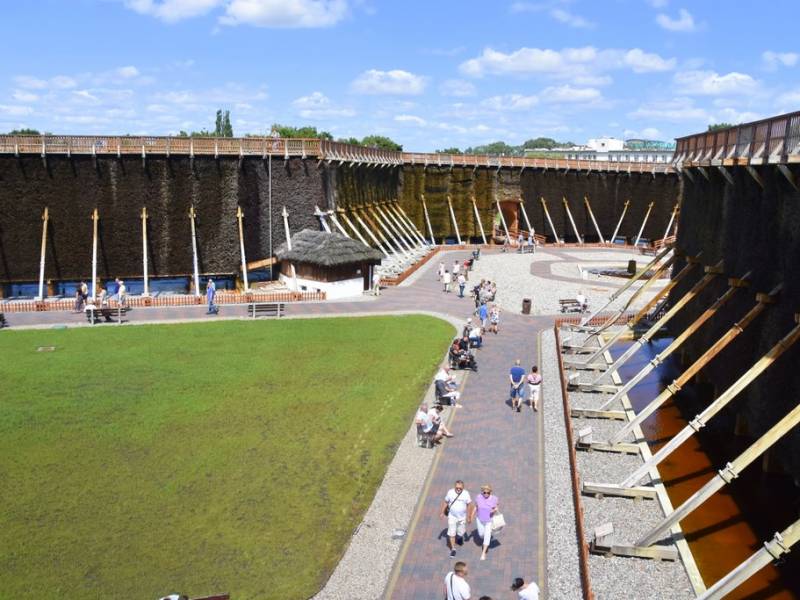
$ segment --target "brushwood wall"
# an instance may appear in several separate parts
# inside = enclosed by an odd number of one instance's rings
[[[722,352],[700,372],[700,382],[713,390],[710,396],[722,393],[796,325],[792,316],[800,310],[800,195],[773,166],[760,168],[763,189],[741,166],[728,169],[734,183],[727,182],[715,169],[709,169],[709,180],[697,173],[693,179],[685,179],[677,246],[685,255],[698,256],[703,265],[714,265],[723,260],[724,275],[716,278],[710,286],[677,315],[672,326],[673,333],[682,331],[727,289],[728,277],[748,277],[751,287],[740,291],[685,343],[687,361],[693,361],[738,321],[756,304],[756,292],[768,293],[783,285],[774,302]],[[725,435],[741,434],[754,438],[761,435],[797,404],[800,391],[800,343],[796,343],[707,425]],[[796,428],[780,441],[773,453],[800,482],[800,432]],[[704,275],[701,268],[696,269],[671,292],[673,298],[681,297]],[[685,397],[681,405],[689,418],[704,408],[709,398]],[[686,261],[681,261],[675,269],[683,268]]]
[[[35,281],[38,277],[43,209],[50,209],[45,278],[56,281],[85,278],[91,274],[92,246],[92,211],[97,208],[99,215],[98,273],[102,278],[142,276],[142,208],[147,208],[149,270],[152,276],[175,276],[193,273],[189,209],[195,207],[199,266],[203,274],[232,274],[240,270],[237,206],[244,212],[244,242],[248,262],[268,258],[285,239],[281,210],[287,207],[291,232],[321,227],[314,208],[348,210],[382,201],[397,200],[420,231],[427,233],[421,198],[424,194],[436,240],[456,237],[446,200],[449,195],[462,238],[479,240],[481,231],[474,214],[473,197],[488,237],[497,214],[496,199],[514,212],[521,198],[534,229],[553,239],[540,198],[544,197],[560,238],[575,240],[561,199],[566,197],[580,233],[588,242],[598,239],[582,199],[587,196],[604,237],[610,238],[627,199],[631,202],[619,233],[631,240],[637,235],[650,202],[655,204],[642,236],[651,239],[661,238],[680,192],[680,181],[675,175],[596,173],[535,170],[422,166],[382,167],[328,163],[299,158],[262,160],[256,157],[149,157],[143,161],[140,157],[34,156],[1,156],[0,161],[0,282]]]

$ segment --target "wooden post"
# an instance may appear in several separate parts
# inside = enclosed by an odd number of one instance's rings
[[[284,224],[284,229],[287,248],[290,252],[292,249],[290,229],[288,220],[289,214],[284,204],[282,208],[282,216]],[[290,270],[293,282],[294,292],[299,291],[297,280],[295,265],[290,261]]]
[[[799,323],[754,364],[732,385],[698,415],[682,430],[621,484],[624,488],[634,485],[655,466],[666,458],[679,446],[699,430],[745,388],[770,366],[789,348],[800,338],[800,325]],[[800,315],[795,315],[795,322],[800,323]]]
[[[630,203],[630,200],[626,200],[624,206],[623,210],[621,214],[615,229],[609,241],[613,244],[615,241],[620,228]]]
[[[527,229],[530,235],[534,235],[534,230],[530,222],[524,205],[524,201],[522,197],[520,197],[520,208],[527,227]]]
[[[599,239],[600,243],[604,245],[605,241],[594,215],[589,202],[588,195],[584,195],[584,203]]]
[[[663,350],[650,361],[616,393],[599,407],[599,411],[605,409],[633,388],[675,351],[696,331],[723,306],[734,296],[735,292],[747,284],[743,280],[750,276],[750,272],[740,280],[731,280],[725,293],[714,302],[709,308],[704,311]]]
[[[583,240],[579,233],[572,215],[566,197],[561,197],[568,217],[571,224],[577,240],[579,244],[583,244]]]
[[[429,235],[430,235],[431,245],[435,246],[436,244],[435,238],[433,232],[426,204],[424,195],[421,195],[421,198],[423,206],[425,218],[428,229]]]
[[[663,239],[669,238],[669,233],[674,221],[679,207],[677,202],[674,207],[669,221],[664,233]]]
[[[611,445],[618,443],[668,400],[676,394],[707,364],[747,328],[765,309],[769,302],[773,302],[772,298],[780,291],[780,285],[771,292],[771,296],[766,294],[759,295],[759,301],[741,320],[737,322],[710,347],[676,379],[666,386],[662,392],[639,412],[634,419],[629,422],[614,435],[609,441]]]
[[[495,201],[504,231],[506,238],[506,243],[511,244],[511,237],[507,225],[500,203],[498,198],[495,196]]]
[[[542,205],[548,222],[555,238],[555,243],[560,244],[561,243],[549,213],[545,199],[542,197],[540,197],[540,201]]]
[[[92,262],[92,281],[91,298],[93,305],[96,300],[97,276],[97,258],[98,236],[98,226],[99,218],[98,209],[96,208],[92,212],[93,228]]]
[[[143,207],[141,212],[142,226],[142,238],[143,260],[143,297],[150,297],[149,288],[149,268],[148,255],[147,232],[147,221],[148,217],[147,212],[147,208]]]
[[[395,205],[396,210],[398,210],[409,224],[414,232],[418,237],[423,245],[429,245],[425,239],[423,234],[418,230],[416,226],[407,215],[402,207],[398,202]]]
[[[719,600],[726,597],[754,574],[774,560],[778,560],[792,548],[800,538],[800,518],[780,533],[776,533],[772,539],[764,543],[762,548],[753,554],[745,561],[717,582],[697,599],[699,600]]]
[[[201,296],[199,273],[198,257],[196,235],[196,225],[195,221],[196,217],[196,212],[192,204],[189,212],[191,228],[191,236],[193,256],[193,268],[194,288],[195,296]]]
[[[480,229],[481,237],[484,245],[487,245],[487,240],[485,236],[485,233],[477,206],[476,201],[474,196],[472,196],[472,201],[475,217]]]
[[[648,208],[641,226],[634,243],[634,247],[638,246],[638,244],[641,238],[650,215],[654,202],[651,202],[648,206]]]
[[[455,216],[452,204],[450,195],[448,193],[447,197],[447,201],[451,218],[455,231],[457,239],[457,243],[461,246],[462,242],[457,222]]]
[[[352,237],[346,231],[339,222],[334,212],[330,212],[329,215],[331,220],[334,224],[338,231],[350,239]],[[365,245],[369,246],[368,245],[365,241]]]
[[[678,301],[673,304],[663,317],[655,322],[644,334],[621,355],[617,358],[611,366],[604,372],[599,375],[592,383],[597,384],[602,378],[615,372],[626,362],[663,327],[685,306],[707,287],[722,271],[723,263],[721,260],[716,266],[707,269],[706,275],[702,278],[692,287],[690,291],[683,295]]]
[[[678,507],[643,537],[636,545],[648,546],[659,540],[672,526],[690,514],[716,492],[741,474],[743,470],[778,441],[790,430],[800,423],[800,403],[743,452],[721,470],[699,490]]]
[[[241,206],[237,206],[237,216],[241,259],[242,272],[243,276],[244,292],[247,293],[250,291],[249,286],[248,273],[246,260],[243,230],[243,219],[244,215]]]
[[[42,218],[43,223],[41,243],[40,264],[38,295],[37,300],[41,301],[45,299],[44,286],[44,281],[46,258],[47,231],[48,227],[49,215],[48,207],[45,207]]]

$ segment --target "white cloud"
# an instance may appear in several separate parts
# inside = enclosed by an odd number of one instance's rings
[[[124,5],[140,14],[152,16],[169,23],[174,23],[185,19],[204,15],[220,4],[222,0],[126,0]]]
[[[134,66],[125,66],[117,69],[116,72],[120,77],[125,78],[131,78],[136,77],[140,74],[138,69]]]
[[[466,97],[475,95],[476,91],[475,86],[470,82],[458,79],[451,79],[443,82],[439,88],[440,94],[444,96],[461,97]]]
[[[75,87],[77,84],[73,78],[65,76],[55,76],[50,81],[50,86],[55,88],[62,89],[69,89]]]
[[[36,102],[40,97],[36,94],[22,90],[15,90],[12,95],[13,99],[19,102]]]
[[[707,123],[712,122],[709,114],[705,109],[695,106],[691,98],[680,97],[675,99],[648,103],[641,106],[627,116],[633,119],[663,120],[672,122],[699,121]]]
[[[291,103],[301,117],[309,119],[343,117],[351,117],[355,115],[355,111],[349,108],[339,108],[332,105],[330,99],[321,92],[315,91],[308,95],[297,98]]]
[[[662,134],[657,128],[652,127],[648,127],[641,130],[641,135],[646,139],[656,139],[660,138]]]
[[[346,0],[233,0],[227,5],[225,15],[219,19],[221,23],[227,25],[247,24],[262,27],[285,28],[307,28],[328,27],[336,24],[346,16],[348,8]]]
[[[759,89],[759,83],[749,75],[737,72],[732,72],[722,75],[712,71],[695,70],[679,72],[674,75],[674,82],[680,93],[692,95],[751,95]]]
[[[573,14],[565,10],[559,8],[555,8],[549,11],[549,15],[555,20],[574,28],[594,28],[596,24],[578,15]]]
[[[667,6],[668,2],[668,0],[648,0],[648,3],[654,8],[663,8]]]
[[[599,90],[592,88],[577,88],[567,85],[550,87],[544,89],[540,95],[543,101],[553,103],[585,103],[600,100],[602,96]]]
[[[697,30],[697,26],[692,15],[685,9],[679,9],[679,17],[675,19],[664,13],[657,14],[656,23],[665,30],[676,32],[692,32]]]
[[[83,101],[88,101],[96,104],[100,102],[100,100],[88,90],[77,90],[72,92],[76,97]]]
[[[415,95],[420,94],[425,90],[426,80],[423,76],[413,74],[403,70],[396,70],[384,71],[372,69],[359,75],[353,82],[351,86],[354,92],[365,94],[382,94]]]
[[[394,117],[394,121],[404,123],[412,123],[416,125],[423,126],[427,124],[425,120],[420,117],[413,115],[402,114]]]
[[[800,54],[793,52],[785,52],[785,53],[770,51],[766,51],[762,53],[762,60],[767,70],[775,71],[779,66],[791,67],[795,66],[800,58]]]
[[[0,104],[0,115],[9,116],[24,116],[29,115],[33,113],[33,109],[28,106],[16,105],[4,105]]]
[[[75,87],[77,83],[73,78],[61,75],[46,80],[28,76],[18,76],[14,78],[15,83],[21,88],[32,89],[46,89],[50,88],[57,89],[67,89]]]
[[[498,95],[487,98],[481,102],[481,106],[492,110],[503,111],[529,110],[539,103],[538,97],[533,95],[527,96],[519,94],[507,94],[505,95]]]
[[[784,93],[778,96],[777,101],[780,106],[785,107],[794,106],[796,110],[796,105],[800,105],[800,89],[795,89],[795,90]]]
[[[657,54],[647,53],[637,48],[628,50],[608,49],[600,50],[591,46],[576,48],[566,48],[561,50],[530,48],[524,47],[510,53],[506,53],[489,48],[484,49],[481,55],[462,63],[459,68],[464,74],[475,77],[480,77],[487,74],[524,76],[529,75],[546,75],[554,78],[569,79],[583,85],[597,85],[601,77],[604,84],[610,82],[598,72],[616,69],[630,69],[637,73],[668,70],[674,68],[676,59],[665,59]]]
[[[623,60],[635,73],[658,72],[671,70],[675,68],[676,62],[675,58],[669,59],[665,59],[658,55],[653,53],[648,53],[638,48],[634,48],[625,53]]]

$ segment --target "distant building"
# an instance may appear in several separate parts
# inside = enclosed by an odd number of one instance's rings
[[[622,140],[611,137],[589,139],[586,145],[547,150],[547,155],[556,158],[617,162],[669,163],[672,159],[675,149],[675,143],[655,140],[634,139]],[[538,149],[529,149],[525,148],[525,155],[541,155],[542,151]]]

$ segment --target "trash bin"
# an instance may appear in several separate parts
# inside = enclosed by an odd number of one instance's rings
[[[522,314],[530,314],[531,311],[532,301],[530,298],[524,298],[522,302]]]
[[[627,273],[631,275],[635,275],[637,270],[637,264],[636,260],[629,260],[628,262]]]

